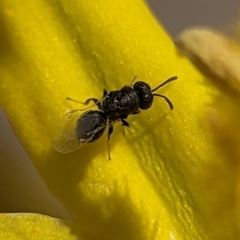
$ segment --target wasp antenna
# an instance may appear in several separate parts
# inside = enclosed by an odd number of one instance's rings
[[[169,100],[166,96],[158,94],[153,94],[153,96],[155,96],[160,97],[165,99],[165,100],[168,104],[171,110],[173,110],[174,107],[173,106],[172,101],[171,103],[170,98]]]
[[[135,75],[131,83],[131,85],[132,87],[134,83],[137,78],[137,76]]]
[[[157,90],[170,82],[171,82],[178,79],[178,78],[179,77],[175,76],[173,77],[172,77],[168,79],[152,90],[151,91],[151,92],[155,92]]]

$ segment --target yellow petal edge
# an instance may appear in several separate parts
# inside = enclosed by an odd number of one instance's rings
[[[2,0],[0,4],[0,13],[2,37],[0,41],[0,102],[20,140],[49,188],[64,205],[72,217],[77,228],[96,239],[185,239],[232,239],[235,230],[230,213],[227,219],[216,214],[228,200],[228,194],[222,193],[220,187],[215,188],[220,179],[231,177],[231,173],[227,170],[225,161],[213,143],[213,137],[201,127],[201,121],[215,91],[210,87],[206,87],[204,78],[190,63],[178,53],[169,37],[158,24],[143,2],[139,0],[105,1],[107,0],[89,1],[47,1],[39,0],[31,1]],[[153,108],[136,116],[129,117],[130,129],[125,129],[126,133],[123,137],[120,124],[116,124],[110,145],[112,161],[107,160],[106,134],[98,141],[70,154],[60,154],[51,148],[51,128],[67,110],[79,107],[79,105],[64,100],[68,96],[83,102],[88,97],[101,97],[103,88],[110,90],[119,88],[130,83],[135,75],[152,86],[156,86],[171,76],[178,76],[178,80],[158,91],[170,98],[175,108],[171,112],[163,99],[155,99]],[[215,174],[215,165],[221,174]],[[226,180],[224,188],[231,184]]]
[[[71,224],[46,216],[38,214],[24,214],[20,213],[18,214],[0,214],[0,239],[5,240],[23,240],[21,239],[30,240],[46,239],[51,240],[78,240],[71,232]]]

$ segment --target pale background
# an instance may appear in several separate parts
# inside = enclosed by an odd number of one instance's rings
[[[228,31],[231,24],[236,18],[238,16],[240,16],[240,0],[145,0],[151,8],[153,12],[161,21],[161,22],[173,37],[175,37],[183,30],[192,26],[210,26],[214,28],[224,32]]]

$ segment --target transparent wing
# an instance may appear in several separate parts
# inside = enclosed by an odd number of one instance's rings
[[[65,153],[74,151],[79,148],[83,146],[91,140],[91,139],[82,142],[77,139],[77,133],[76,129],[77,125],[77,121],[81,116],[79,111],[73,111],[66,114],[60,119],[59,119],[55,125],[52,130],[52,145],[55,150],[61,152]]]
[[[88,139],[80,140],[77,137],[77,123],[78,119],[82,117],[86,112],[81,115],[80,115],[78,110],[74,110],[64,115],[55,125],[52,130],[52,145],[55,150],[64,153],[66,153],[74,151],[88,143],[93,139],[95,135],[109,124],[99,127],[95,129],[91,132],[89,134],[90,137]]]

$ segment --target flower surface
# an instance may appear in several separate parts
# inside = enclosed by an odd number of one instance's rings
[[[0,4],[0,30],[2,38],[0,40],[0,102],[15,132],[47,186],[53,194],[64,206],[71,216],[74,226],[74,234],[91,239],[150,239],[231,239],[236,232],[235,217],[229,210],[229,199],[232,195],[234,182],[231,169],[216,144],[211,131],[204,127],[206,112],[210,107],[217,89],[209,84],[204,76],[183,56],[179,53],[170,38],[156,21],[143,2],[139,0],[124,1],[54,1],[2,0]],[[107,138],[106,134],[97,142],[89,144],[74,152],[67,154],[56,152],[52,147],[52,129],[66,112],[79,108],[79,104],[64,100],[68,97],[81,101],[91,97],[101,98],[104,87],[108,90],[120,89],[123,85],[130,85],[134,75],[154,88],[169,77],[177,76],[178,80],[157,91],[172,100],[175,109],[171,112],[165,101],[159,98],[154,99],[152,108],[137,115],[127,118],[132,128],[126,129],[123,137],[120,124],[115,123],[110,145],[112,161],[107,160]]]

